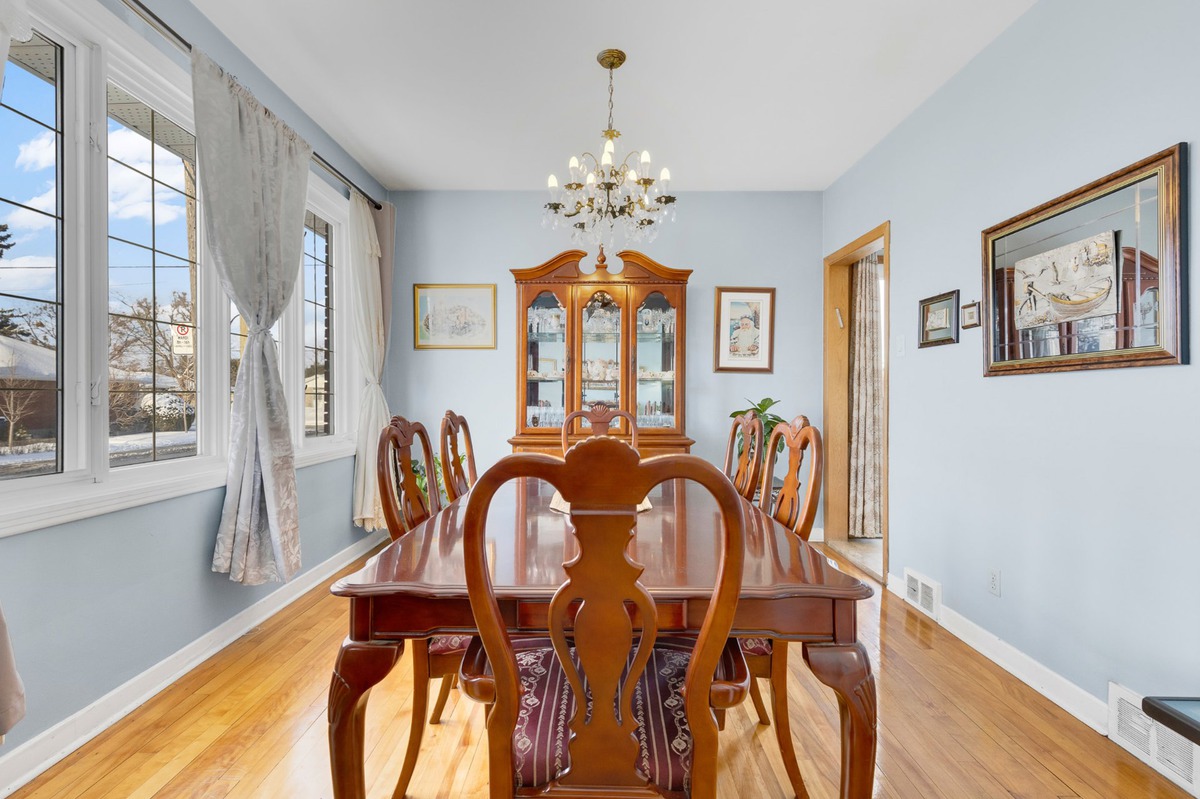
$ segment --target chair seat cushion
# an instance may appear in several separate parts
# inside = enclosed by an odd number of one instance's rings
[[[442,655],[465,652],[466,648],[472,637],[471,635],[443,635],[431,637],[429,644],[429,654],[434,655]]]
[[[575,709],[575,700],[565,673],[548,640],[514,642],[520,679],[524,689],[513,738],[515,784],[518,788],[544,785],[554,779],[569,766],[568,742],[570,721]],[[640,751],[636,768],[661,790],[689,791],[693,743],[687,720],[682,692],[694,642],[659,641],[655,646],[644,672],[635,687],[632,702],[633,713],[640,725],[637,731]],[[577,667],[578,661],[573,647],[570,654]]]
[[[765,638],[751,637],[753,638],[738,638],[743,654],[749,656],[768,656],[772,654],[773,648],[771,639]]]

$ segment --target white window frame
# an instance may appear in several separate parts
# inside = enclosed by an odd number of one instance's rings
[[[63,317],[58,336],[62,352],[62,473],[0,481],[0,538],[225,485],[229,428],[229,304],[215,272],[207,263],[203,219],[198,207],[199,264],[197,291],[199,342],[197,369],[197,456],[110,468],[108,462],[107,117],[106,84],[111,80],[180,125],[194,132],[190,71],[182,54],[168,54],[147,40],[97,0],[41,0],[30,10],[34,26],[63,48],[63,163],[59,165],[64,219],[62,249]],[[347,315],[335,306],[334,318],[336,347],[334,434],[313,439],[303,437],[302,285],[294,294],[281,326],[281,364],[299,467],[354,454],[361,377],[353,335]],[[347,255],[348,200],[316,174],[309,175],[309,207],[335,226],[335,304],[349,296]]]
[[[304,369],[303,311],[304,289],[301,275],[281,324],[281,372],[284,379],[297,466],[304,466],[354,454],[357,447],[357,421],[362,379],[355,338],[345,301],[351,295],[349,257],[349,201],[346,195],[332,186],[314,169],[309,176],[306,208],[327,222],[332,230],[332,330],[334,343],[332,389],[334,398],[332,419],[333,431],[331,435],[307,437],[305,431],[303,379]]]

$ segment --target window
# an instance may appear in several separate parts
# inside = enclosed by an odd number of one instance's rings
[[[58,342],[62,300],[60,265],[62,256],[61,235],[63,219],[60,165],[63,160],[63,132],[61,102],[62,49],[37,33],[28,43],[12,42],[0,104],[0,480],[62,471],[62,370]]]
[[[32,42],[12,44],[0,101],[0,537],[223,485],[226,478],[230,395],[247,332],[206,261],[192,120],[191,79],[185,63],[136,33],[98,0],[40,0],[31,11],[36,32]],[[353,454],[359,375],[357,359],[335,364],[335,349],[348,339],[345,314],[334,313],[345,256],[349,206],[345,193],[314,174],[310,181],[301,276],[282,319],[273,327],[299,466]]]
[[[332,281],[333,251],[330,240],[333,232],[329,223],[309,210],[305,222],[302,274],[304,292],[303,303],[305,369],[304,374],[304,400],[305,414],[304,429],[306,437],[329,435],[333,432],[332,417],[333,390]]]
[[[197,350],[200,334],[196,326],[197,262],[195,136],[111,82],[107,86],[108,206],[109,463],[115,466],[196,455],[197,451]]]

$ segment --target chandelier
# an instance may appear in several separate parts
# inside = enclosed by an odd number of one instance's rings
[[[609,73],[608,123],[598,157],[589,152],[570,157],[568,181],[560,188],[556,175],[550,174],[547,184],[551,200],[544,205],[543,225],[555,228],[571,226],[573,240],[579,243],[612,245],[615,230],[619,229],[628,243],[653,242],[661,225],[674,219],[676,198],[669,193],[670,171],[662,168],[657,181],[652,175],[650,152],[633,150],[621,157],[615,144],[621,133],[613,128],[613,72],[624,63],[627,55],[619,49],[606,49],[598,54],[597,60]]]

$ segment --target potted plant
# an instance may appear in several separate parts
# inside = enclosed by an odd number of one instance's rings
[[[746,401],[752,404],[747,408],[736,410],[730,413],[730,418],[735,418],[750,411],[754,411],[763,424],[764,445],[769,440],[773,430],[780,423],[787,423],[782,417],[770,412],[770,408],[779,403],[780,400],[767,397],[754,404],[748,397]],[[784,441],[780,440],[777,446],[777,451],[782,451]],[[739,437],[738,452],[741,453],[742,443]],[[765,445],[764,452],[758,453],[761,460],[765,455]]]

